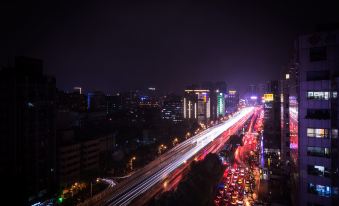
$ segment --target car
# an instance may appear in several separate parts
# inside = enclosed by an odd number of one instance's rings
[[[223,203],[226,204],[230,202],[230,198],[227,197],[223,199]]]
[[[245,202],[238,200],[237,202],[238,206],[243,206],[243,203]]]

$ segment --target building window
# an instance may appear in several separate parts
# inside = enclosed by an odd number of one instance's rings
[[[329,100],[329,98],[330,92],[320,91],[308,91],[307,94],[307,99],[325,100]]]
[[[330,156],[330,150],[329,148],[315,147],[307,147],[307,155],[309,156],[320,157],[324,157],[329,158]]]
[[[307,128],[307,136],[313,138],[329,138],[329,131],[328,129],[318,128]]]
[[[327,59],[327,56],[326,47],[312,47],[314,48],[310,48],[310,54],[309,52],[310,58],[310,60],[311,62],[316,61],[323,61]]]
[[[320,185],[318,184],[308,183],[308,191],[309,193],[324,197],[330,197],[331,195],[331,187],[327,186]]]
[[[338,138],[338,129],[332,129],[332,134],[331,138],[336,139]]]
[[[337,91],[333,91],[335,92],[332,92],[332,98],[335,98],[333,99],[337,98]]]
[[[306,118],[309,119],[330,119],[330,110],[328,109],[307,109],[307,113]]]
[[[325,80],[329,80],[330,78],[330,74],[329,70],[325,70],[321,71],[308,71],[307,74],[307,78],[306,76],[307,81],[314,81]]]
[[[329,169],[324,167],[325,166],[312,165],[308,165],[307,170],[309,175],[317,176],[326,177],[330,177],[330,171]]]

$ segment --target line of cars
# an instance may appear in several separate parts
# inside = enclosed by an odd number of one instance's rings
[[[255,180],[253,175],[249,168],[239,167],[235,164],[233,166],[229,166],[225,171],[221,184],[218,185],[218,190],[216,196],[213,203],[217,206],[231,206],[235,205],[240,206],[246,205],[245,203],[245,199],[252,194],[255,187]]]

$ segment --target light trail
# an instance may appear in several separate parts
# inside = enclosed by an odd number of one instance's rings
[[[254,113],[254,107],[248,107],[241,110],[228,120],[218,125],[211,127],[179,144],[149,164],[132,175],[126,182],[122,182],[121,185],[117,185],[116,189],[112,195],[104,201],[104,205],[128,205],[131,201],[167,177],[171,173],[192,158],[212,141],[219,137],[222,133],[235,126],[240,126],[236,124],[243,124],[243,120],[248,118]]]

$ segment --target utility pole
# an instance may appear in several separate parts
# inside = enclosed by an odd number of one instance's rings
[[[91,188],[90,186],[91,198],[92,196],[92,180],[91,182]]]

